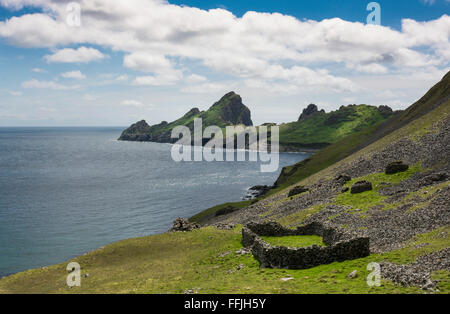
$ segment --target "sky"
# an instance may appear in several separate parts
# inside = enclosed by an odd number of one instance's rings
[[[0,0],[0,126],[125,126],[143,119],[152,124],[176,119],[194,107],[205,110],[229,91],[237,91],[250,109],[255,124],[270,122],[280,123],[294,121],[308,104],[314,103],[328,112],[349,104],[389,105],[394,109],[404,109],[417,100],[450,69],[450,0],[379,0],[381,25],[367,24],[369,0],[295,0],[242,0],[238,1],[164,0]]]

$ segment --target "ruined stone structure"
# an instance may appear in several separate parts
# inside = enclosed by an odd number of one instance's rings
[[[352,235],[337,231],[335,229],[327,227],[320,223],[313,223],[293,229],[288,229],[275,222],[256,224],[258,223],[251,223],[245,226],[242,231],[242,242],[245,247],[251,248],[252,253],[256,259],[260,262],[260,266],[264,268],[275,268],[304,269],[313,267],[324,264],[328,264],[337,261],[344,261],[368,256],[370,254],[369,243],[369,238],[359,237],[352,237]],[[321,236],[326,246],[324,247],[314,245],[309,247],[293,248],[272,246],[263,240],[260,236],[292,236],[294,235],[298,236],[305,235],[316,235]]]

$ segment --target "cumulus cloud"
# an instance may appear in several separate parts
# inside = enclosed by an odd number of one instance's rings
[[[143,105],[143,103],[139,101],[132,99],[128,100],[125,100],[121,102],[121,105],[135,107],[142,107]]]
[[[75,89],[79,87],[77,86],[69,86],[65,85],[52,81],[44,81],[33,79],[29,80],[22,83],[22,87],[24,88],[33,89],[40,89],[61,90],[66,90]]]
[[[155,86],[176,84],[184,79],[189,84],[211,86],[219,82],[208,82],[197,76],[184,75],[186,63],[194,62],[212,70],[241,79],[253,86],[274,86],[294,92],[310,87],[327,88],[338,91],[356,91],[358,84],[342,73],[353,73],[385,75],[391,72],[405,72],[432,67],[445,68],[450,62],[450,16],[444,14],[440,19],[424,22],[404,19],[400,31],[388,27],[351,22],[336,18],[319,21],[297,19],[291,16],[275,13],[261,13],[249,11],[239,18],[225,9],[202,10],[197,8],[174,5],[162,0],[80,0],[83,27],[70,27],[66,22],[66,3],[58,0],[0,0],[0,4],[8,8],[17,9],[31,5],[43,9],[41,13],[26,14],[0,22],[0,37],[18,46],[48,48],[75,45],[91,45],[124,53],[123,64],[126,68],[144,73],[133,80],[133,84]],[[106,58],[99,50],[82,46],[78,49],[64,48],[44,57],[49,62],[88,62]]]
[[[46,71],[42,69],[38,68],[34,68],[30,71],[37,73],[46,73]]]
[[[76,71],[71,71],[62,73],[61,76],[65,78],[81,79],[85,79],[87,77],[78,70]]]
[[[84,47],[80,47],[77,49],[67,48],[55,51],[52,55],[47,55],[44,57],[48,63],[87,63],[93,61],[98,61],[107,57],[97,49]]]

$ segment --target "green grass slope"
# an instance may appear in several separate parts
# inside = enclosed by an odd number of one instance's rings
[[[260,293],[421,293],[420,288],[399,286],[383,279],[381,287],[369,287],[366,283],[366,278],[369,274],[367,263],[387,261],[402,263],[413,261],[419,256],[445,248],[450,238],[450,230],[444,229],[421,235],[413,239],[402,249],[383,254],[374,254],[365,258],[319,266],[305,270],[261,269],[251,254],[239,254],[235,252],[241,248],[241,227],[226,231],[214,229],[210,227],[187,233],[168,233],[147,237],[125,240],[73,259],[81,265],[81,286],[70,288],[66,285],[67,272],[66,267],[69,261],[53,266],[31,270],[0,279],[0,293],[169,293],[180,294],[190,291],[196,293],[235,293],[239,294]],[[434,272],[432,278],[441,279],[438,287],[441,293],[450,293],[450,285],[448,274],[444,272]],[[350,279],[346,276],[356,269],[358,273],[358,278]],[[436,237],[436,233],[447,233],[447,238]]]
[[[441,114],[449,111],[446,105],[450,98],[450,72],[449,72],[421,98],[406,110],[402,112],[398,112],[386,120],[377,123],[345,137],[317,152],[311,157],[291,166],[284,167],[274,185],[274,189],[261,198],[266,198],[290,186],[295,184],[353,154],[408,124],[426,115],[439,107],[441,108],[415,125],[420,125],[425,132],[432,122],[438,120]],[[208,209],[190,218],[194,222],[205,223],[209,218],[214,217],[214,212],[229,206],[234,206],[237,210],[247,204],[243,202],[237,202],[218,205]]]
[[[347,106],[343,106],[338,110],[329,113],[319,112],[299,121],[280,125],[280,145],[283,150],[297,150],[303,148],[323,148],[349,135],[379,123],[385,120],[391,116],[393,112],[384,112],[373,106],[363,105],[351,105]]]
[[[269,195],[286,187],[296,183],[321,170],[345,158],[406,125],[411,122],[422,117],[440,106],[445,109],[444,105],[450,98],[450,72],[444,76],[442,80],[429,90],[422,98],[412,105],[405,111],[397,113],[386,121],[379,122],[371,126],[344,138],[316,153],[311,157],[295,165],[283,168],[281,173],[275,184],[278,188],[273,191]],[[440,117],[430,116],[430,122]]]
[[[197,108],[192,109],[182,117],[170,123],[164,121],[157,125],[149,126],[145,121],[141,121],[141,127],[137,129],[134,125],[124,131],[118,140],[139,141],[150,141],[166,143],[174,142],[171,138],[171,131],[178,126],[186,126],[193,131],[194,125],[194,119],[201,118],[203,129],[213,125],[222,128],[234,125],[241,125],[249,126],[253,125],[250,110],[243,104],[240,96],[233,92],[230,92],[222,97],[219,101],[214,104],[206,111],[201,111]]]

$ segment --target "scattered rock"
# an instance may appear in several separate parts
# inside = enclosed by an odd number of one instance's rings
[[[248,189],[247,193],[243,198],[243,200],[252,200],[256,198],[264,195],[268,192],[273,188],[272,186],[262,185],[256,185],[258,186],[254,186]]]
[[[357,277],[358,277],[358,273],[357,270],[355,270],[353,271],[347,275],[347,278],[352,279],[353,279]]]
[[[232,253],[230,251],[226,251],[226,252],[220,254],[219,257],[222,258]]]
[[[199,224],[189,222],[187,219],[183,218],[178,218],[174,220],[172,229],[169,231],[174,232],[182,232],[191,231],[200,228]]]
[[[201,289],[202,288],[190,288],[192,289],[188,289],[184,291],[184,294],[198,294]]]
[[[288,195],[288,197],[290,197],[306,192],[310,190],[302,186],[297,186],[295,187],[291,190],[290,191]]]
[[[291,277],[287,277],[285,278],[281,278],[281,281],[286,282],[292,280],[293,280],[295,279]]]
[[[237,269],[238,271],[244,268],[246,266],[243,264],[239,264],[237,267]]]
[[[406,164],[401,161],[394,161],[396,162],[392,162],[387,165],[385,171],[386,174],[393,174],[401,172],[403,172],[409,169],[409,165]]]
[[[249,254],[251,253],[250,249],[246,248],[241,248],[241,249],[236,251],[235,253],[240,255],[244,255]]]
[[[425,180],[431,183],[435,182],[439,182],[444,181],[448,178],[448,174],[444,172],[440,172],[438,173],[434,173],[424,178],[424,180]]]
[[[216,229],[225,230],[231,230],[235,228],[235,224],[227,223],[218,223],[213,225]]]
[[[349,191],[349,187],[344,187],[343,189],[342,187],[341,193],[345,193]]]
[[[351,176],[344,174],[342,174],[337,177],[336,176],[336,181],[343,185],[344,184],[349,181],[351,180]]]
[[[367,191],[369,191],[373,189],[371,183],[367,181],[357,181],[351,188],[351,194],[355,194],[360,193]]]

